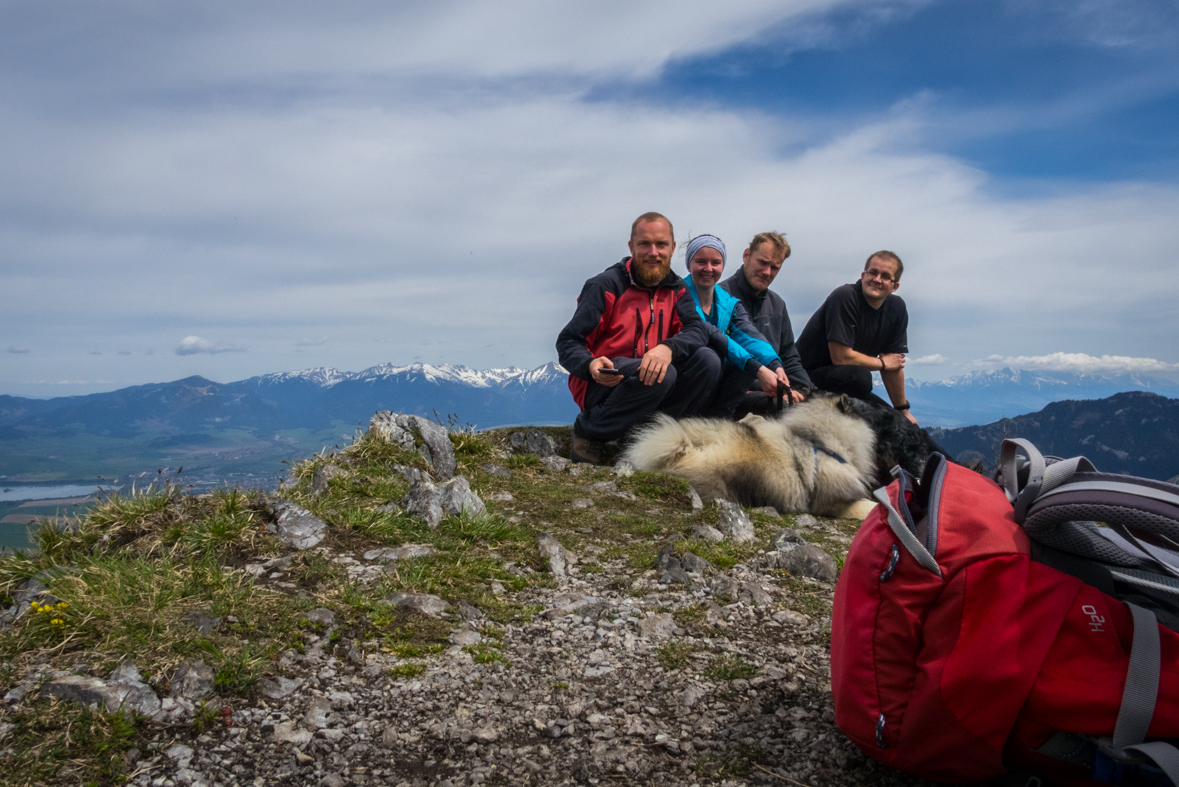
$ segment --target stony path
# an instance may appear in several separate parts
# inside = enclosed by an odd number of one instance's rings
[[[529,623],[502,627],[486,624],[472,607],[461,610],[470,619],[451,635],[452,645],[421,674],[397,678],[388,673],[404,660],[379,652],[340,658],[323,653],[332,638],[331,614],[324,610],[322,639],[303,654],[288,651],[277,664],[281,679],[263,681],[253,700],[232,709],[232,727],[217,722],[195,737],[185,729],[164,729],[140,754],[130,783],[148,785],[388,784],[392,785],[561,784],[913,784],[865,759],[834,727],[828,673],[829,619],[795,610],[780,578],[741,564],[722,574],[689,576],[693,584],[660,584],[656,569],[631,582],[633,571],[620,559],[587,576],[573,572],[556,588],[528,587],[517,600],[543,608]],[[362,555],[336,555],[360,572],[367,570]],[[817,596],[830,595],[832,586],[812,580],[790,580],[809,583]],[[716,603],[714,587],[740,599],[723,605]]]

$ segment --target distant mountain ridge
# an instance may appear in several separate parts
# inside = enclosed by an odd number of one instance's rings
[[[914,412],[923,425],[953,427],[990,422],[1040,410],[1050,403],[1067,399],[1102,399],[1124,391],[1149,391],[1172,397],[1179,396],[1179,382],[1162,377],[1130,373],[1104,374],[1003,368],[998,370],[978,371],[939,381],[906,380],[906,390]]]
[[[1179,475],[1179,399],[1167,398],[1151,392],[1129,391],[1098,400],[1068,400],[1051,403],[1038,412],[1000,420],[986,425],[951,429],[932,428],[929,433],[955,458],[962,461],[977,457],[990,467],[995,465],[1004,438],[1018,437],[1028,439],[1044,454],[1065,457],[1084,455],[1101,471],[1167,480]]]
[[[578,411],[567,387],[567,373],[555,362],[533,369],[508,368],[478,371],[463,366],[419,364],[402,365],[384,364],[353,373],[327,367],[265,375],[223,384],[197,376],[171,382],[134,386],[107,393],[39,400],[0,395],[0,475],[43,481],[117,475],[157,467],[185,465],[187,476],[222,480],[261,473],[278,476],[281,460],[299,458],[340,440],[379,410],[393,410],[483,428],[520,424],[570,424]]]

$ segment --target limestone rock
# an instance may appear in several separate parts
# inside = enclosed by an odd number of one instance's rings
[[[706,559],[698,556],[691,552],[684,552],[679,558],[682,568],[690,575],[696,575],[702,577],[715,573],[717,569]]]
[[[43,685],[41,691],[41,696],[57,697],[85,704],[100,704],[108,713],[124,708],[146,715],[151,715],[160,710],[161,702],[149,686],[140,680],[137,670],[132,666],[130,671],[116,672],[121,679],[109,683],[100,679],[81,675],[62,675]]]
[[[784,528],[774,535],[772,542],[772,549],[779,550],[784,547],[793,548],[786,545],[799,545],[807,543],[797,531],[788,528]]]
[[[636,469],[632,463],[626,460],[619,460],[615,465],[612,471],[613,475],[622,478],[628,478],[634,475]]]
[[[719,513],[718,529],[730,540],[739,544],[753,541],[756,537],[752,523],[747,514],[737,505],[731,502],[717,499],[716,503]]]
[[[171,689],[173,694],[192,700],[199,699],[212,692],[214,685],[214,674],[213,669],[202,661],[183,662],[173,678]]]
[[[465,512],[470,516],[476,516],[485,512],[485,505],[481,498],[471,490],[468,480],[462,476],[457,476],[437,486],[437,490],[441,507],[444,512],[453,515],[459,515]]]
[[[327,526],[325,522],[301,506],[285,501],[279,501],[271,505],[271,511],[276,518],[276,522],[271,528],[283,543],[296,549],[303,550],[315,547],[325,538]]]
[[[274,725],[274,737],[276,742],[281,743],[290,743],[296,747],[303,746],[310,742],[313,737],[313,733],[307,730],[297,729],[294,722],[285,722]]]
[[[779,517],[780,515],[777,509],[771,506],[761,506],[750,510],[753,511],[765,514],[772,516]]]
[[[346,471],[336,465],[328,463],[320,465],[315,472],[311,485],[310,493],[312,497],[321,497],[328,491],[329,483],[332,478],[349,475]]]
[[[482,640],[482,636],[476,631],[466,628],[455,630],[450,636],[449,641],[453,644],[459,646],[471,646],[479,644]]]
[[[550,456],[544,456],[539,459],[540,463],[549,469],[555,472],[560,472],[570,465],[569,460],[563,457],[554,455]]]
[[[548,532],[537,538],[537,543],[540,554],[549,564],[551,573],[560,580],[567,578],[569,565],[576,561],[575,555],[565,548]]]
[[[666,613],[655,613],[638,621],[637,625],[640,635],[645,638],[653,640],[665,640],[674,635],[677,627],[672,616]]]
[[[397,444],[405,450],[417,450],[426,460],[436,475],[442,478],[450,478],[455,471],[456,461],[447,431],[439,425],[419,416],[396,413],[389,411],[382,411],[375,414],[370,421],[369,431],[374,432]]]
[[[838,579],[838,567],[833,558],[823,550],[810,544],[787,542],[776,550],[766,553],[761,562],[764,567],[785,569],[793,574],[810,577],[832,583]]]
[[[480,464],[482,470],[490,475],[507,478],[512,477],[512,472],[510,469],[491,463]]]
[[[535,454],[540,457],[556,456],[557,452],[557,446],[555,440],[547,434],[537,429],[533,428],[528,430],[525,434],[525,447],[527,452]]]
[[[589,498],[576,498],[569,503],[572,509],[585,509],[593,507],[595,504],[593,500]]]
[[[586,617],[592,617],[591,611],[596,608],[600,608],[602,604],[601,599],[578,592],[565,592],[555,596],[553,600],[554,606],[542,614],[545,619],[553,620],[575,614],[580,614]]]
[[[819,527],[819,521],[812,515],[804,513],[803,514],[799,514],[794,517],[794,523],[796,527],[812,529]]]
[[[424,520],[430,529],[436,529],[444,516],[440,492],[429,480],[423,479],[414,483],[406,496],[401,502],[401,506],[407,511],[419,518]]]
[[[322,729],[327,727],[332,705],[328,698],[324,697],[314,697],[309,704],[308,709],[304,717],[304,724],[308,727],[314,729]]]
[[[399,608],[417,612],[424,615],[437,618],[441,616],[450,605],[438,596],[430,594],[410,593],[399,592],[391,595],[382,602]]]
[[[264,678],[258,681],[257,687],[260,693],[264,696],[274,700],[281,700],[293,693],[299,685],[296,681],[281,676],[273,678]]]
[[[424,544],[407,544],[397,547],[387,547],[366,551],[363,556],[366,561],[377,561],[383,563],[406,559],[428,556],[435,553],[434,547]]]
[[[698,511],[703,510],[704,505],[699,493],[690,485],[688,489],[690,504],[693,511]]]
[[[335,623],[335,612],[327,608],[320,607],[309,611],[303,616],[305,620],[329,626]]]
[[[715,543],[718,543],[724,540],[724,536],[718,529],[706,524],[697,524],[692,527],[691,532],[692,537]]]

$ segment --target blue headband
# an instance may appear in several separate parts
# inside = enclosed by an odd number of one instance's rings
[[[700,235],[690,241],[687,246],[685,254],[686,264],[690,262],[701,248],[712,248],[720,252],[722,259],[722,264],[727,261],[727,254],[723,241],[715,236],[711,235]]]

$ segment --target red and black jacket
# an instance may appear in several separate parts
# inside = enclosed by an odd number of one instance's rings
[[[634,280],[630,271],[631,258],[628,257],[585,282],[572,319],[559,334],[556,345],[561,365],[570,372],[569,387],[579,407],[584,407],[585,394],[590,380],[589,364],[596,357],[625,358],[642,358],[648,350],[661,343],[671,348],[674,362],[689,355],[707,343],[708,337],[704,323],[699,317],[685,283],[677,274],[670,273],[654,288],[643,287]]]

